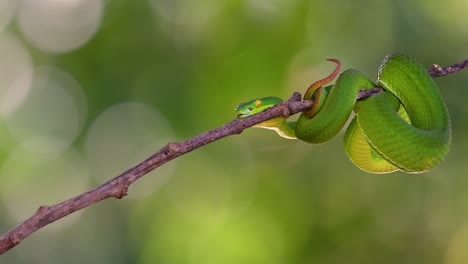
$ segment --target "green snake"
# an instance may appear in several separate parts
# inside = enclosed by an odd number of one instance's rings
[[[436,85],[424,66],[408,56],[400,54],[389,54],[384,59],[378,71],[376,84],[357,70],[349,69],[340,74],[334,85],[323,87],[340,73],[341,63],[335,59],[327,59],[338,64],[332,74],[310,85],[304,95],[303,100],[313,99],[314,103],[311,109],[301,113],[296,122],[289,122],[283,117],[274,118],[256,125],[257,127],[275,130],[282,138],[299,139],[309,143],[320,144],[330,140],[344,127],[353,111],[355,115],[346,130],[344,137],[344,145],[347,155],[354,164],[365,171],[373,173],[388,173],[400,170],[409,173],[419,173],[428,171],[438,165],[447,155],[451,142],[451,126],[447,107]],[[281,102],[279,97],[264,97],[239,104],[236,108],[237,118],[243,118],[258,113]],[[384,91],[363,100],[355,101],[359,90],[369,89],[380,86]]]

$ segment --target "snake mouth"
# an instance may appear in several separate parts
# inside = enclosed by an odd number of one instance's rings
[[[241,113],[237,115],[238,120],[239,119],[244,118],[250,115],[246,114],[243,114]]]

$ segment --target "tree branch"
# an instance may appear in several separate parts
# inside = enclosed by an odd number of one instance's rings
[[[234,120],[222,126],[194,137],[185,141],[168,143],[168,144],[145,160],[112,179],[93,189],[64,201],[54,205],[48,206],[44,205],[39,207],[37,211],[29,218],[17,226],[0,236],[0,253],[1,255],[17,245],[23,240],[39,229],[51,223],[68,215],[105,199],[113,197],[120,199],[126,196],[130,185],[144,175],[175,158],[215,141],[231,135],[240,134],[245,129],[267,120],[281,116],[286,117],[308,110],[313,104],[313,100],[305,100],[301,101],[301,95],[295,92],[290,99],[255,115],[241,119]],[[427,71],[434,77],[438,77],[457,72],[468,67],[468,60],[443,68],[435,64]],[[364,99],[382,91],[379,87],[368,90],[362,91],[357,95],[357,100]]]
[[[466,68],[468,68],[468,59],[463,61],[462,62],[451,65],[444,68],[437,64],[433,64],[428,70],[429,74],[433,77],[440,77],[457,72],[462,70]]]

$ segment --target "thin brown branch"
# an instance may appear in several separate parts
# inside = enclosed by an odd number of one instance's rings
[[[57,220],[100,201],[112,197],[120,199],[127,195],[128,188],[134,182],[146,174],[171,160],[205,145],[228,136],[242,133],[243,130],[261,122],[280,116],[287,117],[309,109],[312,105],[314,101],[308,100],[301,101],[301,95],[298,93],[294,93],[291,98],[258,114],[248,117],[242,119],[238,119],[210,131],[204,133],[182,142],[169,143],[160,150],[145,160],[114,178],[91,190],[54,205],[48,206],[44,205],[39,207],[37,211],[28,219],[7,232],[0,237],[0,253],[1,255],[17,245],[24,239],[41,228]],[[428,71],[434,77],[442,76],[456,72],[468,67],[468,59],[463,62],[444,68],[433,66]],[[360,92],[357,97],[358,100],[366,98],[382,91],[382,89],[377,87],[373,89]]]
[[[50,206],[40,206],[38,210],[28,219],[19,225],[15,227],[0,237],[0,254],[4,253],[18,244],[24,239],[42,227],[68,215],[81,209],[87,207],[100,201],[112,197],[120,199],[127,195],[128,187],[134,182],[146,174],[169,161],[212,142],[230,135],[240,134],[243,130],[256,124],[272,118],[282,116],[286,117],[303,111],[310,108],[313,102],[309,100],[301,101],[301,95],[295,92],[290,99],[269,109],[259,114],[242,119],[235,120],[222,126],[194,137],[185,141],[174,143],[169,143],[160,150],[145,160],[114,178],[107,182],[93,189],[57,204]]]
[[[458,63],[445,67],[441,67],[441,66],[437,64],[433,64],[428,70],[429,74],[433,77],[440,77],[457,72],[462,70],[468,68],[468,59]]]

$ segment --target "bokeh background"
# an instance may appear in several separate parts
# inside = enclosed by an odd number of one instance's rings
[[[468,58],[468,0],[448,0],[311,1],[303,0],[108,0],[0,0],[0,232],[5,232],[32,214],[39,205],[56,203],[96,186],[123,171],[169,142],[183,140],[233,120],[235,105],[253,98],[273,95],[287,98],[294,91],[303,91],[311,82],[328,74],[334,66],[324,58],[333,57],[341,59],[345,68],[353,67],[373,78],[384,54],[397,51],[411,55],[427,66],[433,63],[448,65]],[[262,264],[299,263],[468,263],[468,149],[467,121],[468,75],[467,71],[436,79],[452,117],[453,145],[446,161],[430,172],[419,175],[396,173],[388,175],[371,175],[361,171],[348,160],[342,146],[342,134],[329,143],[317,146],[280,138],[271,131],[252,129],[204,147],[169,163],[132,185],[124,200],[107,200],[45,227],[0,258],[0,263],[101,263],[174,264],[249,263]]]

